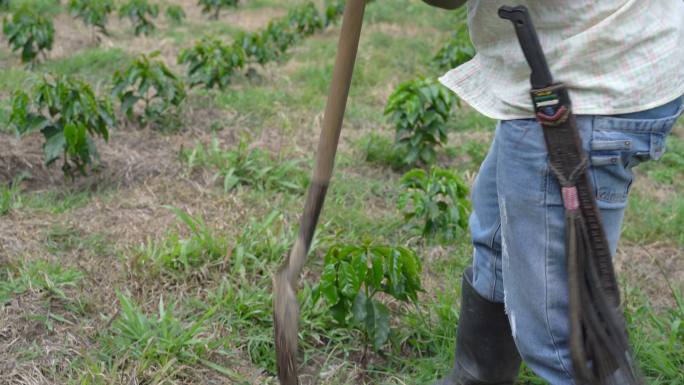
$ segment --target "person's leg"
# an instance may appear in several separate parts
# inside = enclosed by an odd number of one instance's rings
[[[502,267],[505,303],[514,338],[521,355],[530,368],[553,385],[573,385],[568,339],[569,333],[567,276],[565,250],[565,222],[558,184],[547,166],[547,154],[541,129],[534,120],[502,121],[499,130],[499,156],[497,164],[497,186],[501,216]],[[631,168],[639,162],[657,158],[662,154],[665,137],[674,123],[674,116],[681,103],[626,117],[602,117],[580,116],[578,122],[584,146],[591,159],[590,172],[606,233],[613,253],[617,246],[628,192],[632,182]]]
[[[459,319],[454,367],[446,377],[439,381],[434,385],[513,385],[516,378],[521,361],[513,340],[503,303],[503,285],[501,268],[500,219],[496,186],[496,172],[498,153],[498,141],[496,135],[489,152],[478,173],[472,192],[473,210],[470,219],[470,225],[474,248],[474,260],[473,267],[466,270],[463,277],[461,306]]]
[[[501,265],[501,236],[500,232],[501,224],[497,188],[497,168],[499,145],[498,135],[499,127],[497,127],[494,139],[487,155],[481,166],[473,186],[471,195],[472,199],[473,210],[470,217],[469,224],[474,249],[473,256],[473,286],[480,295],[490,301],[499,303],[503,303],[503,279]]]

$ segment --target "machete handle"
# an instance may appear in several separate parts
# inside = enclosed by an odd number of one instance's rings
[[[519,42],[528,63],[532,70],[530,79],[533,89],[539,89],[547,87],[553,84],[553,79],[535,29],[528,11],[525,6],[515,6],[517,7],[501,6],[498,11],[499,17],[509,20],[513,23]]]

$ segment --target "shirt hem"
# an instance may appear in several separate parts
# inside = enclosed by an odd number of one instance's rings
[[[529,112],[522,114],[516,114],[502,113],[484,105],[478,102],[476,97],[467,92],[456,82],[449,76],[451,71],[438,79],[440,83],[447,87],[466,103],[482,114],[490,118],[498,120],[507,120],[530,119],[536,118],[531,108]],[[581,106],[577,107],[573,106],[573,113],[576,115],[615,115],[639,112],[658,107],[674,100],[680,97],[684,96],[684,82],[681,86],[665,96],[650,102],[636,106],[619,108],[600,109],[583,107]]]

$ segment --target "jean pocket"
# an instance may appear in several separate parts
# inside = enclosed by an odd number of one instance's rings
[[[591,140],[589,145],[590,173],[598,205],[602,208],[624,208],[627,203],[627,199],[634,177],[632,169],[643,162],[660,159],[665,151],[666,138],[683,109],[681,107],[674,115],[658,119],[625,119],[617,117],[600,117],[595,120]]]
[[[678,117],[684,112],[684,107],[679,107],[675,113],[665,117],[656,119],[646,119],[600,116],[593,117],[592,130],[582,132],[590,137],[584,142],[590,162],[589,175],[594,191],[598,206],[603,209],[621,209],[627,206],[627,198],[634,179],[633,168],[643,162],[660,159],[665,151],[666,139]],[[562,205],[559,185],[549,170],[547,177],[547,204],[554,205]]]

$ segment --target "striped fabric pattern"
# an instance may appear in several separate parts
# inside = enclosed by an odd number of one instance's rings
[[[478,53],[472,60],[450,71],[439,79],[443,84],[458,94],[460,98],[486,116],[502,120],[528,118],[533,117],[529,92],[529,70],[510,22],[499,18],[496,12],[501,5],[525,5],[529,9],[553,75],[568,86],[575,114],[600,115],[620,114],[641,111],[664,104],[684,94],[684,1],[680,0],[502,0],[468,0],[468,21],[472,40]]]

